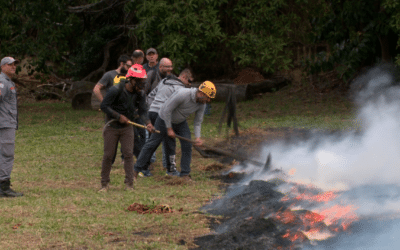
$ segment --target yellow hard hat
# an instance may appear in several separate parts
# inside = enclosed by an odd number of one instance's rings
[[[199,86],[199,90],[205,94],[210,98],[215,98],[216,94],[216,89],[215,85],[211,82],[209,81],[205,81]]]

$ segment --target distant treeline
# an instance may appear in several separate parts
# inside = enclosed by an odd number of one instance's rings
[[[86,77],[96,78],[106,70],[115,68],[117,59],[120,54],[130,54],[137,48],[145,50],[150,47],[156,48],[159,52],[160,57],[168,57],[173,60],[177,72],[184,67],[192,67],[198,74],[212,77],[229,74],[243,67],[251,67],[259,69],[263,74],[269,74],[296,66],[302,66],[310,73],[335,70],[340,78],[346,81],[360,68],[382,62],[392,62],[400,65],[397,48],[400,29],[400,5],[398,0],[197,0],[11,0],[0,2],[0,56],[10,55],[20,58],[33,58],[29,62],[32,72],[36,71],[62,78],[93,80]],[[95,71],[99,74],[90,74]]]

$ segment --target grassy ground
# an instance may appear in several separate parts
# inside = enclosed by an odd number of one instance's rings
[[[193,238],[209,232],[206,216],[198,212],[199,208],[221,192],[218,187],[220,183],[210,177],[215,172],[203,170],[216,162],[211,159],[203,159],[197,152],[193,152],[192,175],[195,182],[186,183],[165,176],[160,163],[160,150],[157,151],[158,159],[153,178],[140,178],[133,193],[125,192],[123,188],[124,171],[119,159],[115,163],[111,175],[111,187],[108,193],[96,193],[99,187],[103,140],[101,135],[103,126],[103,114],[95,111],[78,111],[72,110],[69,103],[44,102],[46,103],[24,103],[20,105],[20,125],[17,135],[14,169],[12,173],[12,183],[15,190],[24,192],[24,197],[15,199],[5,198],[0,199],[0,240],[2,249],[186,249],[194,246]],[[265,94],[250,101],[239,103],[237,109],[241,134],[254,128],[261,129],[269,127],[290,127],[339,129],[354,128],[352,105],[343,97],[338,96],[310,95],[303,93],[292,93],[289,88],[272,94]],[[225,103],[212,103],[212,116],[205,117],[202,131],[207,143],[224,140],[225,134],[219,135],[216,129]],[[150,205],[167,205],[174,209],[174,213],[142,215],[127,210],[128,206],[134,203]]]

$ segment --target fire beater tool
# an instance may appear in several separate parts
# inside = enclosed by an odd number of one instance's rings
[[[241,161],[247,162],[258,166],[262,166],[263,167],[263,171],[268,171],[270,168],[271,160],[271,156],[269,153],[266,163],[262,163],[257,161],[252,160],[234,153],[228,152],[224,150],[203,144],[202,146],[207,149],[215,152],[221,155],[223,155],[231,157],[234,159]],[[191,143],[192,145],[196,145],[196,141],[177,135],[175,135],[177,138]],[[137,127],[146,129],[147,127],[141,124],[129,121],[128,123],[132,125]],[[152,132],[159,133],[161,132],[157,130],[156,130]]]

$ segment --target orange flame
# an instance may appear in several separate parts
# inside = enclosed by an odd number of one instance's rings
[[[342,205],[334,205],[328,208],[320,208],[313,211],[298,211],[296,212],[289,209],[284,211],[280,211],[275,214],[274,218],[284,224],[291,224],[296,225],[298,231],[293,231],[287,230],[285,234],[281,237],[291,240],[293,242],[298,240],[302,241],[306,238],[310,240],[325,240],[333,236],[339,232],[348,230],[349,227],[354,221],[359,220],[355,212],[356,208],[350,205],[346,206]],[[311,189],[303,188],[309,191],[301,191],[294,185],[289,195],[284,196],[280,201],[287,202],[293,201],[292,207],[300,201],[306,201],[319,203],[323,203],[326,207],[329,202],[338,198],[338,194],[332,191],[318,194],[314,194],[312,191],[316,189],[309,188]]]
[[[332,200],[336,198],[337,196],[334,192],[330,191],[331,192],[327,192],[320,194],[316,195],[308,194],[310,193],[305,194],[301,194],[294,198],[297,200],[303,200],[319,202],[327,202]]]

